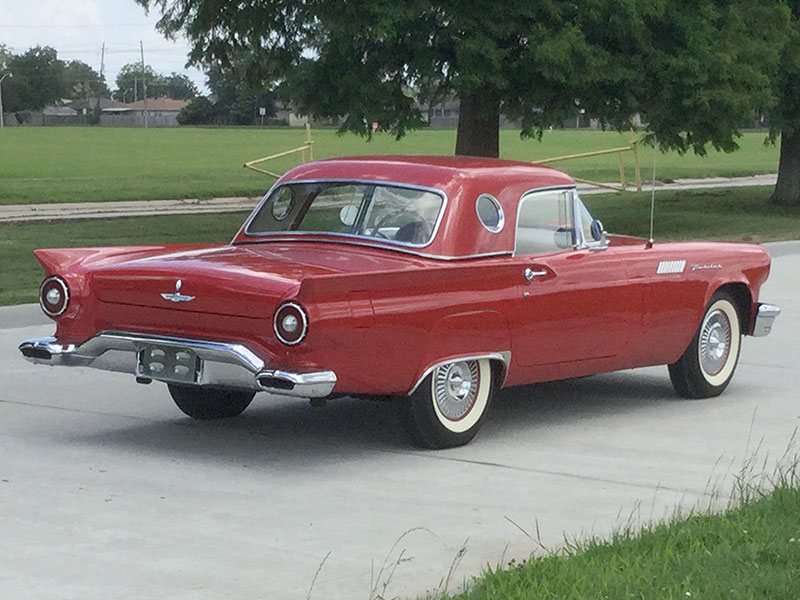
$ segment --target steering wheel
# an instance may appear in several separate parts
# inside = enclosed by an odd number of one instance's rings
[[[383,216],[374,226],[372,232],[372,237],[378,237],[389,240],[392,239],[380,231],[381,227],[385,225],[389,220],[395,218],[399,213],[392,213],[390,212]]]
[[[415,244],[424,243],[430,236],[432,231],[430,225],[424,221],[421,220],[417,221],[411,221],[400,227],[394,237],[395,241],[400,241]]]

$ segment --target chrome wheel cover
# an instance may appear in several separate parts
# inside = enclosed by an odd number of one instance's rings
[[[707,315],[702,325],[699,337],[699,359],[702,370],[706,373],[713,376],[721,372],[727,363],[731,348],[732,327],[727,314],[721,310],[714,310]]]
[[[460,361],[441,366],[436,369],[434,375],[434,400],[443,417],[451,421],[458,421],[464,418],[474,406],[480,381],[477,361]]]

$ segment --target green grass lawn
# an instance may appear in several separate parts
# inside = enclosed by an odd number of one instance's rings
[[[504,569],[489,569],[466,593],[438,597],[454,600],[595,600],[636,598],[644,600],[665,599],[677,600],[756,599],[795,599],[800,592],[800,487],[780,484],[774,491],[749,500],[739,507],[717,515],[698,515],[652,526],[639,535],[628,532],[617,533],[610,541],[592,540],[569,546],[564,552],[553,554]]]
[[[67,220],[58,222],[0,223],[0,305],[35,302],[42,272],[31,251],[38,247],[89,246],[136,244],[225,242],[231,239],[245,218],[244,212],[210,215],[183,215],[93,220]],[[713,239],[751,241],[764,241],[800,238],[800,207],[777,207],[767,203],[770,187],[693,191],[659,192],[656,197],[656,240],[692,239]],[[648,236],[650,206],[649,193],[586,195],[585,201],[595,216],[601,219],[609,232]]]
[[[661,191],[656,193],[654,240],[665,240],[705,239],[735,241],[752,241],[759,242],[800,239],[800,206],[791,207],[771,205],[767,200],[773,189],[767,185],[758,187],[675,191]],[[595,218],[600,219],[609,232],[647,237],[649,233],[650,207],[651,193],[637,193],[589,195],[582,198]]]
[[[302,145],[306,134],[300,129],[253,129],[171,128],[167,129],[64,127],[12,128],[0,131],[0,204],[95,201],[259,195],[274,182],[271,178],[242,168],[243,162]],[[705,157],[657,154],[657,178],[662,181],[683,177],[729,176],[776,172],[778,159],[778,147],[764,145],[765,133],[751,132],[740,138],[741,150],[731,154],[711,152]],[[419,130],[396,142],[390,135],[378,135],[370,142],[353,135],[338,136],[334,130],[318,129],[312,133],[316,158],[366,154],[452,154],[455,142],[454,130]],[[631,134],[582,130],[557,130],[545,134],[542,141],[520,139],[517,130],[501,131],[501,157],[528,161],[627,145]],[[557,163],[571,175],[597,181],[618,181],[617,155]],[[641,160],[643,175],[648,179],[652,170],[654,149],[642,147]],[[268,169],[283,172],[298,163],[294,155],[269,163]],[[633,179],[632,154],[624,154],[628,179]]]

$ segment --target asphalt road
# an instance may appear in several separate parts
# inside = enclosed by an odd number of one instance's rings
[[[800,422],[797,381],[800,310],[800,242],[771,246],[776,259],[761,298],[784,308],[769,338],[745,339],[736,377],[722,398],[690,402],[674,397],[665,368],[649,368],[503,391],[477,439],[469,446],[440,453],[410,449],[391,405],[350,399],[330,402],[326,408],[313,408],[306,402],[261,395],[240,418],[224,423],[196,423],[178,413],[163,385],[140,386],[130,377],[93,371],[36,366],[23,361],[15,348],[21,340],[53,331],[30,307],[0,309],[0,589],[5,599],[284,598],[342,599],[411,596],[442,587],[451,569],[450,590],[484,568],[557,546],[563,541],[673,514],[674,509],[724,504],[734,475],[757,448],[769,461],[783,454]]]

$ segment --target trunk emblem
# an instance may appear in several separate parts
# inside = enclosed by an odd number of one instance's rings
[[[161,296],[164,299],[175,303],[180,302],[188,302],[194,300],[196,296],[184,295],[180,293],[182,285],[182,279],[177,279],[175,286],[175,293],[162,293]]]

